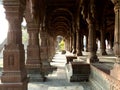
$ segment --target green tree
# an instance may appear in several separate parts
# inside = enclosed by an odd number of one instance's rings
[[[65,44],[64,40],[60,40],[62,41],[59,43],[60,50],[64,50],[65,48],[65,46],[64,48]]]

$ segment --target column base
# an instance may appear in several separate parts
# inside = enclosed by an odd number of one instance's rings
[[[47,61],[43,61],[42,64],[42,69],[44,74],[47,75],[51,73],[56,70],[57,70],[57,67],[54,67],[49,64],[51,63]]]
[[[99,62],[99,60],[96,54],[89,53],[91,54],[88,55],[87,62],[88,63],[94,63]]]
[[[0,82],[0,90],[28,90],[28,83],[29,79],[28,78],[26,79],[22,82],[12,83],[4,83]]]
[[[110,75],[115,78],[119,80],[120,80],[120,64],[116,63],[115,63],[112,70],[110,71]]]
[[[103,55],[107,55],[107,53],[106,52],[102,52],[99,54]]]
[[[28,76],[31,78],[28,80],[32,82],[33,81],[37,82],[35,81],[39,82],[42,82],[46,80],[46,78],[42,72],[42,68],[41,70],[42,66],[41,68],[40,64],[28,64],[26,65]]]
[[[72,53],[75,54],[76,54],[76,50],[73,50]]]
[[[104,50],[100,50],[100,55],[107,55],[107,52]]]
[[[41,73],[37,71],[37,72],[33,70],[28,72],[32,72],[28,74],[30,78],[29,81],[32,82],[42,82],[46,81],[46,77],[44,77],[44,76],[40,74]]]
[[[82,56],[82,52],[77,52],[77,56]]]

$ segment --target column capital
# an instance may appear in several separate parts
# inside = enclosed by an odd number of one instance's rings
[[[120,0],[110,0],[114,3],[112,4],[119,5],[120,5]]]
[[[3,4],[5,9],[12,12],[15,11],[13,12],[18,12],[22,11],[23,12],[25,10],[26,6],[26,0],[3,0]],[[22,9],[17,9],[20,8]]]
[[[117,13],[120,8],[120,0],[112,0],[113,4],[115,5],[114,8],[115,13]]]

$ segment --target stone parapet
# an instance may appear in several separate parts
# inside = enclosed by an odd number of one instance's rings
[[[92,90],[120,90],[120,81],[107,74],[100,70],[95,67],[95,66],[92,65],[90,66],[91,68],[90,81]]]

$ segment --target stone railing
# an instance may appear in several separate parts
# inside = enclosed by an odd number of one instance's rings
[[[96,66],[91,65],[90,68],[91,66],[91,70],[90,81],[92,90],[120,90],[120,81],[107,74],[100,70],[95,67]]]

